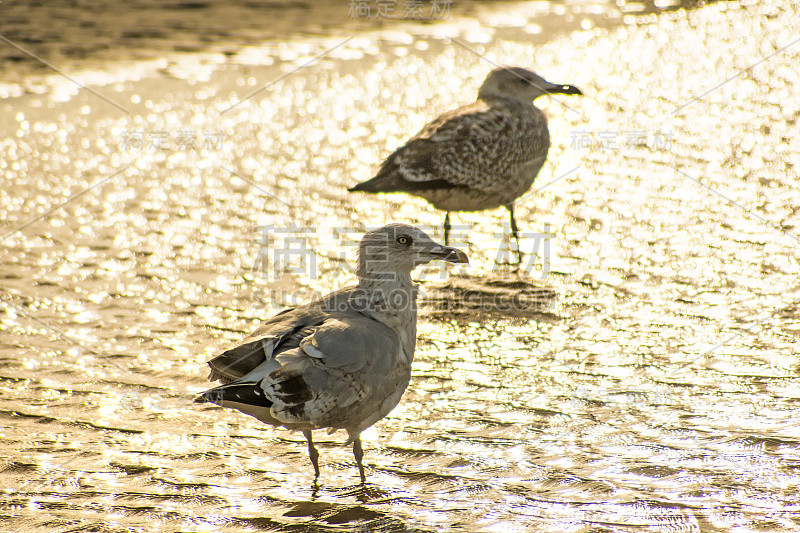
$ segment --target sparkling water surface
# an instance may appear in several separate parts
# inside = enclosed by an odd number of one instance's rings
[[[800,530],[800,367],[800,267],[800,110],[800,3],[776,0],[750,3],[718,2],[692,9],[611,12],[605,3],[558,4],[576,26],[546,35],[536,31],[542,12],[557,8],[542,2],[504,5],[434,23],[336,32],[253,45],[234,53],[183,54],[156,65],[140,63],[69,73],[81,86],[58,76],[17,85],[0,104],[0,239],[0,529],[14,531],[364,531],[740,532]],[[373,175],[382,158],[437,114],[472,99],[493,64],[529,65],[549,80],[577,85],[586,96],[536,100],[548,115],[553,146],[538,181],[516,207],[528,255],[522,283],[548,296],[552,304],[518,313],[492,308],[493,295],[519,291],[496,261],[509,245],[506,211],[453,214],[456,242],[471,255],[469,268],[436,265],[416,271],[424,289],[412,382],[398,408],[363,435],[368,482],[362,487],[344,433],[317,435],[322,475],[316,487],[302,435],[270,427],[232,411],[192,403],[193,395],[207,387],[205,361],[279,310],[354,281],[355,244],[365,229],[393,221],[413,222],[440,239],[443,214],[412,196],[350,194],[346,188]],[[429,302],[465,294],[456,287],[485,296],[487,308],[439,308]]]

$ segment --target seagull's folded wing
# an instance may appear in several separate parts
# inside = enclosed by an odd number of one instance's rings
[[[208,379],[212,381],[219,380],[224,383],[229,383],[240,378],[257,367],[262,363],[272,358],[275,353],[297,347],[302,339],[313,332],[313,328],[323,322],[325,318],[325,314],[312,307],[305,306],[286,310],[273,317],[236,345],[210,360],[208,364],[212,370]]]
[[[360,314],[353,313],[352,316],[339,319],[330,319],[316,329],[313,335],[307,337],[301,342],[300,346],[306,354],[317,359],[330,368],[339,368],[347,372],[357,372],[368,364],[373,367],[392,362],[399,350],[399,338],[394,330],[382,323]]]
[[[269,374],[261,383],[266,395],[273,401],[272,414],[286,424],[309,422],[318,427],[331,426],[347,427],[358,421],[347,419],[357,413],[349,414],[347,408],[369,395],[380,394],[384,379],[395,365],[400,353],[400,341],[396,332],[384,324],[354,312],[351,316],[328,319],[301,342],[299,349],[289,350],[278,355],[276,359],[281,366]]]
[[[475,162],[481,162],[481,166],[492,164],[493,158],[502,154],[493,154],[498,137],[507,136],[510,128],[508,115],[481,102],[472,104],[444,114],[425,126],[420,132],[386,159],[373,181],[385,191],[390,188],[396,191],[409,192],[421,190],[465,188],[469,185],[460,179],[484,170],[475,166]]]

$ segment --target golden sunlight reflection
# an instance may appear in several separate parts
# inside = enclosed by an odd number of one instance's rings
[[[110,26],[80,25],[88,40],[83,51],[63,47],[53,64],[71,76],[25,72],[26,56],[1,56],[9,81],[22,76],[18,89],[3,81],[0,207],[3,243],[0,300],[0,455],[7,528],[19,530],[208,531],[664,531],[699,532],[797,530],[800,438],[796,415],[798,394],[800,169],[796,125],[800,90],[796,36],[800,11],[788,2],[597,2],[452,3],[449,19],[420,21],[351,17],[341,2],[324,17],[309,7],[199,3],[177,6],[136,5],[149,31],[121,29],[131,11]],[[433,263],[413,273],[420,286],[416,349],[409,386],[396,410],[362,433],[367,483],[360,484],[346,432],[314,432],[322,472],[316,484],[303,434],[265,425],[245,415],[192,401],[207,385],[204,361],[238,341],[275,313],[354,282],[357,243],[365,230],[396,220],[415,224],[442,241],[444,214],[413,195],[347,193],[347,188],[376,174],[382,160],[436,115],[475,99],[478,87],[494,64],[531,66],[551,81],[580,86],[583,98],[537,98],[548,119],[552,147],[534,187],[514,206],[526,260],[517,270],[501,264],[513,245],[506,211],[452,212],[452,243],[469,254],[469,265]],[[69,39],[63,5],[53,11],[51,31]],[[22,48],[59,45],[47,31],[22,41]],[[283,22],[257,28],[251,10],[268,10]],[[77,55],[101,54],[108,67],[87,70]],[[109,30],[125,47],[113,47],[91,32]],[[208,42],[196,43],[194,25],[208,29]]]

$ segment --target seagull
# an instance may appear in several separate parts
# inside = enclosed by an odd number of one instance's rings
[[[545,162],[550,143],[546,116],[532,101],[545,94],[582,95],[575,86],[550,83],[532,71],[519,67],[499,67],[490,72],[481,86],[475,102],[445,113],[426,125],[404,145],[388,156],[375,176],[350,188],[350,192],[361,191],[373,193],[404,192],[422,197],[438,209],[445,211],[444,230],[445,246],[449,243],[450,211],[479,211],[504,206],[510,213],[510,228],[515,239],[520,263],[522,259],[517,224],[514,215],[514,201],[529,189]]]
[[[438,244],[419,228],[402,224],[390,224],[366,233],[360,241],[357,272],[358,284],[338,290],[308,304],[284,310],[271,318],[236,345],[209,361],[211,381],[218,380],[224,384],[206,391],[195,398],[198,403],[210,402],[220,406],[236,409],[265,423],[303,432],[317,482],[319,475],[318,452],[312,440],[312,430],[327,429],[330,434],[342,428],[347,431],[362,483],[366,481],[360,433],[387,415],[399,402],[409,383],[416,338],[416,308],[417,286],[411,281],[411,270],[434,259],[457,263],[469,263],[464,251]]]

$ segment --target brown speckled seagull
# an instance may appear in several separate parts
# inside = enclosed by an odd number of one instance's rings
[[[398,404],[409,382],[416,341],[416,286],[411,279],[411,272],[415,267],[437,259],[455,263],[468,263],[466,254],[457,249],[439,245],[418,228],[401,224],[391,224],[364,234],[359,246],[358,285],[339,290],[309,304],[285,310],[271,318],[238,344],[208,362],[211,369],[210,380],[221,380],[224,384],[200,394],[196,400],[236,409],[266,423],[302,431],[306,438],[316,480],[319,476],[318,453],[312,441],[312,429],[327,429],[331,433],[341,428],[348,432],[362,483],[365,479],[360,433],[385,416]]]
[[[444,223],[444,241],[449,244],[450,211],[478,211],[504,206],[509,210],[511,231],[516,241],[520,263],[522,258],[513,203],[528,190],[545,162],[550,143],[546,115],[532,103],[540,95],[556,93],[574,95],[582,94],[577,87],[550,83],[531,71],[520,67],[501,67],[491,71],[479,89],[477,101],[446,113],[435,119],[384,161],[376,176],[348,190],[374,193],[404,192],[426,198],[435,208],[446,211]]]

